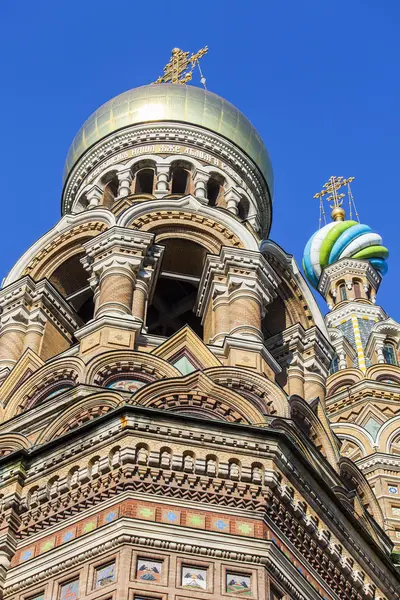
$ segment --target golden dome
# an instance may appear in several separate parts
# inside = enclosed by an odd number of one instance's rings
[[[106,103],[94,112],[84,124],[75,137],[68,152],[64,172],[64,182],[77,161],[92,145],[116,131],[133,125],[150,122],[171,121],[186,123],[202,127],[217,133],[231,141],[248,155],[257,165],[264,177],[272,196],[273,179],[272,166],[265,146],[259,134],[249,120],[233,105],[217,95],[201,88],[178,84],[166,84],[156,85],[152,84],[126,91]]]

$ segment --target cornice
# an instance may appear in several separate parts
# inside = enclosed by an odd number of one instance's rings
[[[229,165],[229,170],[228,174],[239,179],[237,183],[242,179],[252,190],[260,211],[259,217],[261,222],[270,224],[271,220],[269,194],[265,181],[254,162],[233,144],[212,131],[206,131],[194,125],[188,126],[171,122],[162,124],[151,125],[133,126],[114,133],[90,148],[75,166],[68,178],[64,188],[62,202],[62,210],[63,214],[70,212],[78,192],[85,180],[95,168],[102,164],[107,168],[107,159],[110,164],[116,164],[127,160],[126,151],[137,146],[148,144],[161,143],[186,144],[205,152],[212,154]],[[115,159],[110,160],[115,154]]]

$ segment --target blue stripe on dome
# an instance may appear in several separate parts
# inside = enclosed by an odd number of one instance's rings
[[[373,258],[369,259],[369,261],[374,268],[382,275],[386,274],[388,270],[388,266],[386,260],[381,258]]]
[[[311,236],[311,237],[307,243],[304,251],[303,260],[303,268],[307,278],[312,285],[316,287],[318,283],[318,280],[314,272],[310,254],[311,250],[311,246],[315,236],[317,235],[318,231]]]
[[[350,243],[359,236],[372,231],[368,225],[358,224],[346,230],[338,239],[335,243],[331,251],[329,258],[329,265],[339,260],[341,254]]]

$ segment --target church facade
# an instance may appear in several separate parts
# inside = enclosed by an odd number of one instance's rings
[[[384,251],[374,250],[361,257],[348,256],[318,264],[314,259],[327,244],[311,242],[312,254],[305,252],[306,275],[327,299],[331,309],[324,321],[313,295],[293,258],[269,238],[273,184],[272,168],[264,143],[248,119],[230,103],[208,91],[185,84],[167,83],[131,89],[96,110],[76,135],[66,160],[61,220],[23,255],[7,276],[0,291],[0,512],[0,588],[5,600],[225,600],[240,596],[255,600],[400,600],[399,579],[391,556],[399,537],[395,528],[400,507],[397,467],[397,409],[400,381],[397,353],[400,329],[375,302],[384,267]],[[329,251],[345,231],[343,218],[330,228]]]

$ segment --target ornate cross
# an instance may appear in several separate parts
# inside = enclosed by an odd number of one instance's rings
[[[170,60],[164,68],[164,75],[160,76],[154,83],[156,84],[167,83],[184,84],[192,79],[193,69],[199,61],[208,51],[208,47],[206,46],[198,51],[198,52],[189,56],[189,52],[185,52],[178,48],[174,48],[172,51],[172,55]]]

